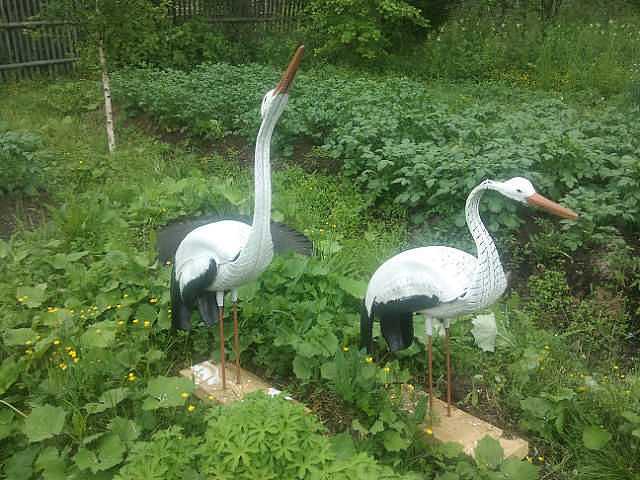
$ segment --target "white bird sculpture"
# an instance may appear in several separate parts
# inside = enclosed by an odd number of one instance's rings
[[[383,263],[374,273],[368,285],[361,320],[361,345],[371,352],[373,319],[375,315],[380,318],[382,334],[392,352],[408,348],[413,340],[412,313],[422,313],[425,317],[425,328],[428,339],[428,383],[430,405],[433,406],[432,385],[432,340],[434,320],[443,320],[445,330],[447,377],[447,401],[449,417],[451,410],[451,373],[448,332],[451,318],[477,311],[494,303],[505,291],[507,283],[495,244],[481,220],[479,213],[479,203],[483,194],[488,190],[493,190],[511,199],[526,204],[539,206],[556,215],[571,220],[577,219],[576,213],[536,193],[530,181],[524,178],[516,177],[504,182],[485,180],[471,191],[466,201],[466,222],[477,248],[477,258],[463,251],[445,246],[433,246],[416,248],[404,251]]]
[[[255,192],[253,219],[250,224],[239,220],[210,215],[170,225],[158,233],[159,260],[164,262],[173,258],[171,281],[172,324],[174,328],[187,330],[191,328],[191,312],[197,306],[205,323],[212,326],[218,320],[220,336],[220,364],[223,390],[226,388],[224,330],[224,293],[230,290],[233,307],[234,337],[237,383],[241,383],[240,375],[237,308],[238,287],[257,278],[271,262],[274,251],[293,251],[308,254],[311,250],[311,242],[301,234],[270,220],[271,198],[270,144],[273,131],[288,101],[288,93],[302,57],[304,46],[300,45],[277,86],[263,97],[261,109],[262,122],[256,139],[254,172]]]

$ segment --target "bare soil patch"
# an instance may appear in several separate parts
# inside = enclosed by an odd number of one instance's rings
[[[18,227],[22,227],[30,230],[45,222],[47,218],[47,210],[45,206],[49,199],[45,192],[33,197],[16,196],[0,197],[0,238],[8,240]]]

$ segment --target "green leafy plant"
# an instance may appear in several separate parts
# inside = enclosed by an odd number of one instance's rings
[[[0,196],[18,193],[33,195],[40,189],[44,187],[46,156],[42,155],[43,141],[39,135],[33,133],[6,131],[0,130],[0,179]]]
[[[429,24],[420,10],[404,0],[378,0],[374,1],[350,0],[312,0],[306,7],[310,19],[307,30],[318,46],[316,52],[321,55],[339,61],[351,60],[352,62],[376,60],[389,54],[392,48],[407,40],[407,33],[410,28],[425,27]],[[399,34],[400,30],[405,33],[404,37]]]

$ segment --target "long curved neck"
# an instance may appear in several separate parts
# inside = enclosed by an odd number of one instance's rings
[[[241,250],[238,258],[228,266],[238,275],[248,275],[264,268],[270,263],[273,253],[273,247],[270,228],[271,194],[270,144],[274,129],[287,100],[284,95],[276,97],[273,101],[278,103],[265,114],[257,136],[255,151],[254,172],[254,214],[251,229],[247,241]]]
[[[490,188],[490,182],[485,181],[472,190],[467,199],[465,210],[467,225],[476,245],[477,253],[477,265],[471,285],[469,300],[481,308],[494,302],[506,290],[506,279],[495,244],[486,228],[482,222],[479,212],[479,203],[485,191]]]

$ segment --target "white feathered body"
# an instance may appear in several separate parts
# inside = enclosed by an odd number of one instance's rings
[[[445,246],[432,246],[411,249],[400,253],[383,263],[374,274],[369,283],[365,299],[365,306],[368,316],[379,306],[401,303],[413,299],[422,299],[407,303],[413,305],[429,305],[416,309],[430,318],[446,319],[473,312],[491,305],[503,294],[506,288],[506,279],[494,242],[479,218],[478,205],[482,195],[491,183],[484,182],[471,192],[467,200],[466,211],[467,223],[476,245],[477,257],[460,250]]]
[[[271,236],[268,228],[263,231],[258,242],[260,248],[244,249],[251,232],[251,225],[239,221],[229,220],[224,220],[201,226],[190,232],[180,244],[175,254],[175,270],[176,278],[182,291],[189,281],[207,270],[212,258],[216,263],[218,268],[215,281],[206,288],[210,291],[223,291],[232,289],[257,278],[269,265],[273,257],[273,246]],[[240,265],[237,260],[242,260]]]

